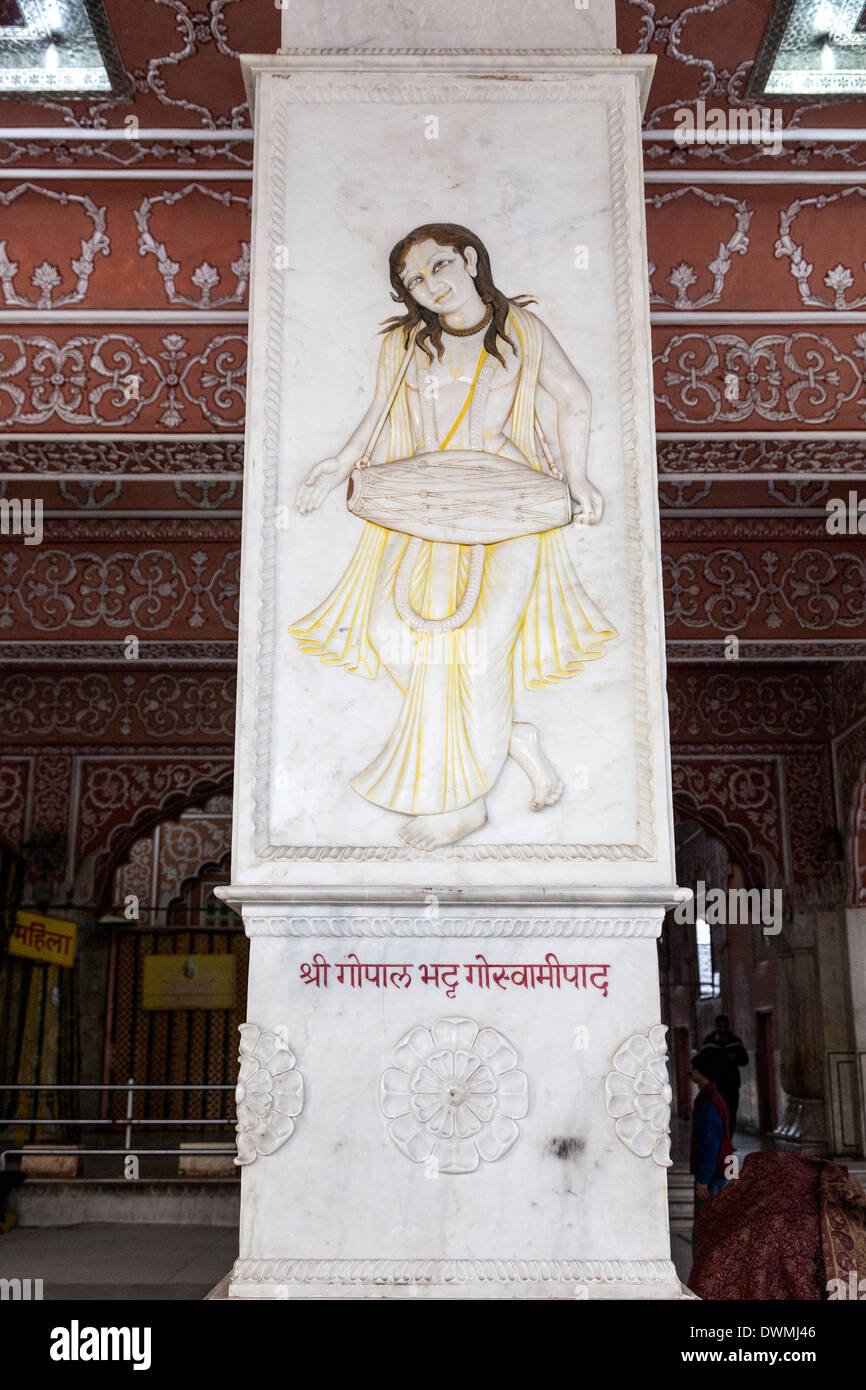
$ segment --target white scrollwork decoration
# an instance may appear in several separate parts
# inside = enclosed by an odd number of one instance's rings
[[[850,197],[866,198],[866,189],[859,186],[852,186],[831,194],[822,194],[813,198],[797,199],[780,212],[779,236],[775,244],[774,253],[777,259],[787,257],[790,261],[790,271],[796,282],[801,301],[806,305],[842,311],[856,310],[866,304],[866,293],[849,299],[846,292],[854,285],[854,276],[850,268],[840,263],[826,271],[822,282],[832,291],[833,297],[829,298],[814,291],[809,283],[815,266],[806,260],[803,244],[795,241],[792,235],[792,224],[804,209],[811,207],[818,211]]]
[[[265,1031],[248,1022],[239,1026],[241,1037],[239,1056],[240,1069],[236,1091],[238,1153],[234,1163],[241,1166],[252,1163],[259,1156],[270,1155],[282,1146],[294,1131],[294,1120],[302,1111],[304,1095],[303,1078],[295,1066],[295,1056],[287,1044],[283,1030]]]
[[[237,202],[249,209],[251,200],[228,190],[215,190],[198,183],[192,183],[179,190],[164,192],[158,196],[144,198],[140,206],[133,214],[139,232],[138,243],[139,255],[143,257],[149,254],[155,256],[169,302],[197,309],[209,310],[244,302],[250,275],[250,242],[240,242],[240,256],[230,264],[236,281],[234,290],[219,297],[214,297],[214,292],[221,279],[218,269],[205,261],[196,267],[189,278],[198,291],[198,297],[187,295],[177,289],[175,282],[182,266],[169,255],[165,243],[158,241],[151,231],[150,222],[154,208],[160,204],[171,207],[194,193],[211,199],[228,209]]]
[[[161,350],[150,351],[138,337],[111,331],[100,334],[81,333],[58,342],[44,334],[28,335],[0,332],[0,400],[3,429],[44,424],[54,417],[66,424],[116,429],[132,424],[150,406],[162,408],[157,422],[167,430],[178,430],[187,420],[189,403],[212,425],[231,428],[244,423],[246,339],[241,333],[224,333],[210,339],[198,352],[192,350],[189,339],[176,332],[161,336]]]
[[[38,297],[23,295],[16,290],[15,281],[20,265],[7,254],[7,239],[0,241],[0,283],[5,304],[37,310],[53,309],[81,302],[85,298],[97,255],[109,256],[110,240],[106,233],[107,206],[98,207],[89,196],[45,188],[27,181],[5,192],[0,191],[0,207],[8,208],[22,195],[31,192],[65,207],[77,203],[89,219],[93,228],[90,237],[80,239],[80,256],[69,263],[76,277],[75,287],[65,293],[55,293],[64,281],[59,268],[46,260],[32,271],[31,282],[38,292]]]
[[[684,423],[741,422],[754,413],[767,421],[796,421],[814,426],[837,419],[845,405],[855,399],[864,386],[863,359],[866,354],[866,333],[853,334],[856,355],[845,354],[829,337],[809,332],[767,334],[748,341],[736,333],[690,332],[671,336],[654,359],[658,367],[656,404],[666,406],[673,418]]]
[[[669,1127],[672,1094],[666,1066],[666,1027],[661,1024],[652,1026],[647,1033],[634,1033],[621,1044],[613,1058],[613,1069],[605,1075],[604,1088],[607,1113],[614,1119],[617,1137],[638,1157],[650,1157],[659,1166],[667,1167],[671,1165]]]
[[[676,291],[676,298],[666,297],[654,289],[651,281],[657,266],[651,261],[649,266],[651,304],[664,305],[672,309],[685,311],[702,309],[721,300],[727,275],[731,267],[734,254],[746,255],[750,245],[748,234],[753,214],[745,202],[721,193],[712,194],[699,187],[691,185],[682,188],[651,196],[646,199],[647,205],[657,211],[667,204],[691,195],[714,207],[727,205],[734,211],[735,231],[727,241],[719,243],[716,258],[708,263],[707,268],[714,278],[712,288],[696,298],[691,298],[688,292],[691,286],[697,283],[698,277],[693,266],[684,261],[672,268],[667,278]]]

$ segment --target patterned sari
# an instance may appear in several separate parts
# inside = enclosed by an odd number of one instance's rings
[[[703,1207],[695,1227],[695,1258],[688,1287],[702,1299],[735,1300],[820,1300],[851,1295],[831,1285],[835,1279],[848,1289],[850,1270],[866,1277],[866,1195],[843,1167],[827,1160],[774,1151],[747,1154],[739,1177]]]

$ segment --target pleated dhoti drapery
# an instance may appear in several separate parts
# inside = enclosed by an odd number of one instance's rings
[[[558,532],[529,536],[485,546],[484,574],[478,604],[470,620],[454,632],[430,635],[413,633],[397,614],[393,596],[395,579],[408,537],[366,523],[364,536],[343,579],[319,608],[291,629],[304,648],[331,662],[349,664],[348,653],[356,651],[351,669],[374,676],[382,663],[404,696],[395,727],[378,755],[350,781],[355,790],[376,805],[413,815],[457,810],[484,795],[497,779],[507,755],[513,721],[515,657],[527,688],[536,688],[571,675],[597,656],[614,631],[579,585]],[[422,617],[444,617],[457,607],[467,582],[470,548],[453,544],[424,542],[414,568],[409,592],[413,607]]]

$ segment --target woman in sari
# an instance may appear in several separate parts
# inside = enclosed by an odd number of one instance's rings
[[[687,1285],[702,1300],[862,1300],[866,1295],[866,1195],[844,1166],[823,1158],[769,1150],[747,1154],[739,1177],[702,1208],[695,1224],[695,1260]]]
[[[382,750],[350,780],[353,788],[372,803],[409,817],[398,832],[410,847],[427,852],[455,843],[486,824],[486,797],[510,755],[529,777],[533,811],[552,805],[562,796],[562,781],[544,753],[535,725],[514,719],[514,669],[517,656],[524,686],[533,691],[576,675],[616,633],[578,583],[561,530],[521,536],[486,546],[479,597],[471,617],[456,629],[433,634],[406,625],[395,606],[395,583],[409,540],[408,535],[366,522],[350,564],[324,601],[290,628],[304,650],[361,676],[375,679],[382,665],[402,695],[401,712]],[[440,449],[481,451],[543,469],[546,444],[536,416],[536,392],[544,391],[555,401],[560,460],[575,507],[574,524],[594,525],[601,519],[603,500],[586,475],[591,400],[585,384],[548,328],[526,308],[526,297],[509,299],[494,286],[488,253],[478,237],[459,225],[435,223],[415,228],[394,247],[389,260],[393,296],[407,311],[386,325],[374,400],[342,450],[312,467],[298,491],[297,506],[306,515],[350,477],[392,395],[408,350],[412,355],[388,413],[388,427],[371,455],[373,465]],[[420,547],[409,581],[410,604],[422,619],[441,619],[458,609],[469,576],[470,546],[426,540]]]

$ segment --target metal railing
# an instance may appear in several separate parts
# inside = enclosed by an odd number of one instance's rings
[[[216,1148],[132,1148],[132,1131],[135,1126],[154,1125],[161,1127],[182,1125],[194,1126],[200,1129],[235,1125],[235,1119],[175,1119],[159,1117],[134,1118],[133,1113],[135,1093],[140,1092],[187,1092],[236,1091],[233,1084],[167,1084],[135,1083],[134,1078],[129,1078],[126,1084],[93,1083],[89,1084],[0,1083],[0,1092],[126,1092],[126,1113],[123,1120],[107,1118],[77,1119],[34,1116],[0,1116],[0,1128],[14,1128],[30,1126],[63,1127],[68,1126],[124,1128],[124,1143],[122,1147],[84,1148],[76,1146],[50,1147],[41,1145],[22,1148],[0,1147],[0,1172],[6,1171],[7,1158],[35,1154],[47,1156],[73,1155],[106,1157],[136,1155],[160,1157],[169,1156],[201,1157],[226,1155],[227,1145]]]

